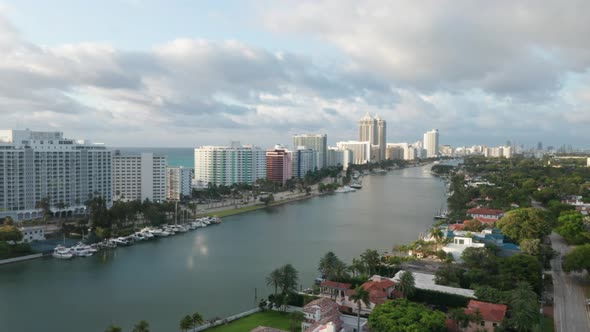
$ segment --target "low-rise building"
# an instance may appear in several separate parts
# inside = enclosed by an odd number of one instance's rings
[[[435,284],[435,275],[417,272],[412,272],[415,280],[415,287],[418,289],[428,290],[451,294],[459,295],[471,298],[475,298],[474,290],[440,285]],[[392,280],[394,282],[399,282],[401,276],[405,271],[401,270],[397,272]]]
[[[507,305],[503,304],[496,304],[474,300],[470,300],[465,311],[466,314],[474,314],[478,311],[481,316],[482,320],[478,322],[472,322],[464,331],[468,332],[483,331],[494,332],[501,324],[507,312]]]
[[[461,257],[465,249],[470,248],[480,248],[485,247],[485,243],[478,243],[474,242],[472,237],[462,236],[455,236],[452,242],[446,245],[441,249],[447,254],[451,253],[455,261],[459,262],[461,261]]]
[[[339,312],[340,307],[338,303],[328,298],[321,298],[311,302],[304,306],[303,311],[304,315],[304,319],[301,330],[304,332],[357,332],[357,317],[345,315]],[[366,331],[367,320],[366,318],[361,318],[360,323],[361,331]]]
[[[23,235],[23,238],[21,242],[25,242],[26,243],[34,241],[45,240],[45,226],[32,226],[30,227],[20,227],[19,229]]]
[[[479,218],[488,219],[498,220],[500,219],[504,216],[505,212],[504,210],[486,208],[480,207],[475,207],[477,208],[472,208],[467,211],[467,214],[471,216],[475,219],[481,219]]]

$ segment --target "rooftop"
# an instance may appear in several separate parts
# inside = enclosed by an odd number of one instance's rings
[[[422,273],[418,272],[412,272],[415,280],[415,287],[421,289],[436,291],[450,294],[454,294],[463,296],[468,297],[475,298],[474,292],[473,290],[439,285],[435,284],[435,276],[431,274]],[[398,282],[404,270],[401,270],[394,276],[393,281]]]
[[[503,210],[494,209],[478,207],[477,208],[473,208],[468,210],[467,213],[473,215],[473,214],[490,215],[500,215],[505,213],[505,211]]]
[[[502,322],[505,316],[507,309],[507,305],[501,304],[497,304],[485,302],[474,300],[469,300],[468,306],[465,310],[466,313],[474,313],[478,308],[482,316],[485,321],[498,322]]]

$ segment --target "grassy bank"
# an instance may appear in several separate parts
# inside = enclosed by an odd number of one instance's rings
[[[244,213],[261,209],[265,208],[267,206],[261,205],[255,205],[253,206],[249,206],[232,209],[229,209],[216,212],[208,213],[200,216],[213,215],[221,218],[233,215]]]
[[[259,326],[271,327],[288,331],[290,330],[291,321],[287,313],[283,313],[274,311],[268,311],[264,312],[259,312],[234,321],[226,325],[219,326],[205,330],[208,332],[247,332]]]

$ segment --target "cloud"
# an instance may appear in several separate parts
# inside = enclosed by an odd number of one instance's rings
[[[466,1],[394,2],[297,1],[282,8],[273,3],[262,11],[264,25],[286,39],[293,33],[319,39],[337,47],[342,53],[339,59],[315,58],[313,52],[303,54],[257,47],[235,40],[216,41],[194,38],[179,38],[157,44],[146,50],[121,50],[109,44],[89,42],[51,46],[38,45],[25,39],[14,25],[0,13],[0,114],[4,125],[65,131],[66,135],[103,141],[112,146],[185,146],[223,143],[235,140],[267,146],[277,143],[289,143],[291,134],[305,132],[325,132],[331,142],[357,138],[356,122],[367,111],[387,119],[390,141],[416,141],[428,129],[436,127],[441,130],[441,142],[455,144],[501,144],[507,139],[536,142],[542,136],[555,141],[574,140],[582,144],[589,144],[583,127],[589,120],[590,53],[582,32],[590,31],[589,23],[580,16],[587,4],[581,2],[579,9],[506,2],[472,4]]]

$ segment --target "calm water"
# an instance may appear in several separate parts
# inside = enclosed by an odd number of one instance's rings
[[[258,289],[258,296],[269,294],[263,279],[272,269],[289,262],[300,271],[300,278],[305,288],[312,285],[320,256],[331,250],[347,262],[368,248],[386,251],[396,244],[411,242],[432,223],[432,215],[444,202],[443,183],[429,175],[429,167],[419,167],[364,177],[362,190],[352,193],[331,195],[237,216],[225,218],[223,224],[100,254],[92,257],[63,261],[48,259],[29,261],[0,267],[0,331],[103,331],[111,322],[120,325],[128,332],[138,320],[146,319],[155,331],[176,331],[181,316],[198,310],[207,318],[227,316],[255,307],[254,288]]]

